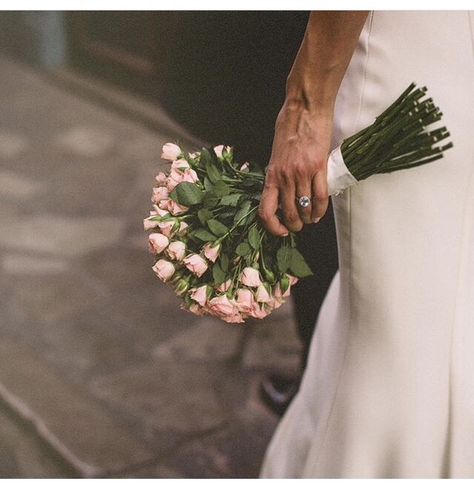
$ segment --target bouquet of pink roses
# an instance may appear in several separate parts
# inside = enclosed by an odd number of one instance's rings
[[[187,154],[178,144],[165,143],[161,157],[170,162],[170,171],[158,173],[152,197],[153,209],[144,221],[144,228],[149,231],[149,249],[157,257],[153,268],[158,278],[170,285],[183,301],[181,307],[198,315],[209,314],[232,323],[242,323],[249,317],[261,319],[280,306],[290,294],[291,286],[301,278],[313,274],[296,246],[294,234],[281,238],[267,232],[256,216],[265,177],[258,165],[247,162],[240,165],[234,160],[232,148],[222,145]],[[451,147],[452,143],[441,146],[434,146],[450,135],[444,127],[427,132],[426,127],[440,119],[442,114],[430,99],[422,100],[427,88],[416,89],[412,83],[401,96],[368,127],[347,139],[331,153],[328,162],[328,185],[330,194],[336,194],[354,183],[377,173],[385,173],[413,167],[440,159],[443,151]]]

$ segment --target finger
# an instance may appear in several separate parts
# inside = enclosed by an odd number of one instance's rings
[[[294,202],[296,205],[298,212],[303,223],[308,224],[313,222],[312,217],[312,181],[310,176],[299,176],[296,181],[296,198]],[[301,206],[298,200],[304,196],[308,197],[309,203],[306,207]]]
[[[280,188],[280,200],[283,212],[283,221],[288,230],[295,232],[300,231],[304,225],[297,208],[295,199],[296,195],[294,181],[288,178],[287,177],[285,185]]]
[[[312,210],[311,217],[313,222],[316,223],[323,217],[327,210],[329,200],[328,196],[327,177],[327,170],[319,170],[315,175],[312,180],[312,184],[313,188],[312,193],[313,197],[312,204]]]
[[[276,186],[265,186],[261,196],[258,213],[264,227],[271,233],[277,236],[284,236],[288,235],[288,230],[280,221],[276,214],[278,207],[279,191]]]

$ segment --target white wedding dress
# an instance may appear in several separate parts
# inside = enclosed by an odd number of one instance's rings
[[[264,456],[260,478],[439,478],[443,477],[474,478],[474,36],[474,13],[462,11],[376,11],[369,14],[336,101],[334,145],[369,124],[413,81],[427,89],[444,114],[441,125],[448,126],[454,146],[442,160],[410,170],[372,177],[333,198],[337,230],[340,267],[322,307],[300,389],[279,424]]]

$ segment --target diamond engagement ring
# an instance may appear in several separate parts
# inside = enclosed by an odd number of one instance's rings
[[[305,208],[309,206],[311,202],[311,199],[307,196],[302,196],[296,199],[299,206],[303,208]]]

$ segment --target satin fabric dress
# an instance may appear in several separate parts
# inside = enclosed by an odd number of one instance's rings
[[[448,126],[454,146],[443,159],[415,169],[374,176],[333,197],[337,232],[340,269],[333,280],[321,310],[300,389],[276,429],[263,460],[260,478],[474,478],[474,36],[474,12],[458,11],[376,11],[369,14],[339,92],[336,104],[333,145],[368,125],[413,81],[428,87],[429,93],[445,115],[439,125]]]

